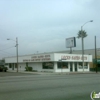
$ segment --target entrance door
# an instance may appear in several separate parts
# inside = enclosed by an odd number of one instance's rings
[[[70,62],[70,70],[72,73],[73,69],[73,68],[72,64],[74,63]]]
[[[77,71],[77,63],[75,61],[75,71]]]
[[[12,70],[14,70],[14,64],[12,64]]]

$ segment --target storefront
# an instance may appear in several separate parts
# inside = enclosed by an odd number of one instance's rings
[[[18,58],[18,70],[20,71],[24,71],[27,63],[28,65],[29,66],[33,68],[33,70],[39,71],[43,71],[58,72],[75,72],[75,71],[79,72],[83,71],[82,62],[82,55],[78,54],[72,54],[56,53],[45,53],[43,54],[39,54],[35,55],[37,54],[32,55],[20,56]],[[17,70],[16,57],[6,57],[5,59],[6,67],[8,67],[8,70]],[[84,55],[84,71],[89,71],[90,67],[89,69],[90,65],[89,67],[89,62],[92,62],[92,55]]]

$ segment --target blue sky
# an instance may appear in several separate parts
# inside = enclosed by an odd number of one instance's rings
[[[76,37],[78,32],[83,24],[89,20],[93,20],[93,22],[92,23],[88,23],[82,28],[87,32],[88,36],[84,39],[85,43],[84,42],[85,49],[89,49],[94,48],[94,37],[96,34],[97,38],[97,46],[99,49],[100,36],[99,34],[100,30],[99,25],[100,27],[99,18],[100,0],[0,0],[0,46],[1,44],[0,53],[1,57],[0,58],[5,57],[16,55],[16,53],[15,42],[10,40],[11,41],[7,41],[7,37],[15,41],[17,36],[18,37],[19,49],[19,55],[29,54],[33,54],[37,53],[37,51],[40,53],[46,52],[57,51],[69,50],[70,49],[65,47],[65,39],[71,37]],[[76,39],[77,45],[74,49],[81,49],[81,39]]]

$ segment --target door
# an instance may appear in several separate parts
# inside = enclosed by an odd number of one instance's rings
[[[12,63],[12,70],[14,70],[14,63]]]
[[[77,62],[73,63],[75,64],[75,71],[77,71]]]
[[[71,65],[74,63],[70,62],[70,72],[74,71],[73,70],[73,66]]]

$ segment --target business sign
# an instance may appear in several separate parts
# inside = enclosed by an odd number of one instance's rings
[[[69,60],[74,61],[72,60],[76,61],[74,60],[78,61],[83,59],[84,57],[84,60],[88,60],[88,57],[86,56],[85,55],[82,59],[82,56],[70,55],[62,55],[61,58],[61,60]]]
[[[47,61],[51,61],[51,55],[35,55],[30,57],[32,58],[30,59],[23,59],[23,62],[40,62]]]
[[[74,37],[70,37],[72,38],[66,38],[66,46],[67,48],[76,47],[76,38]]]

